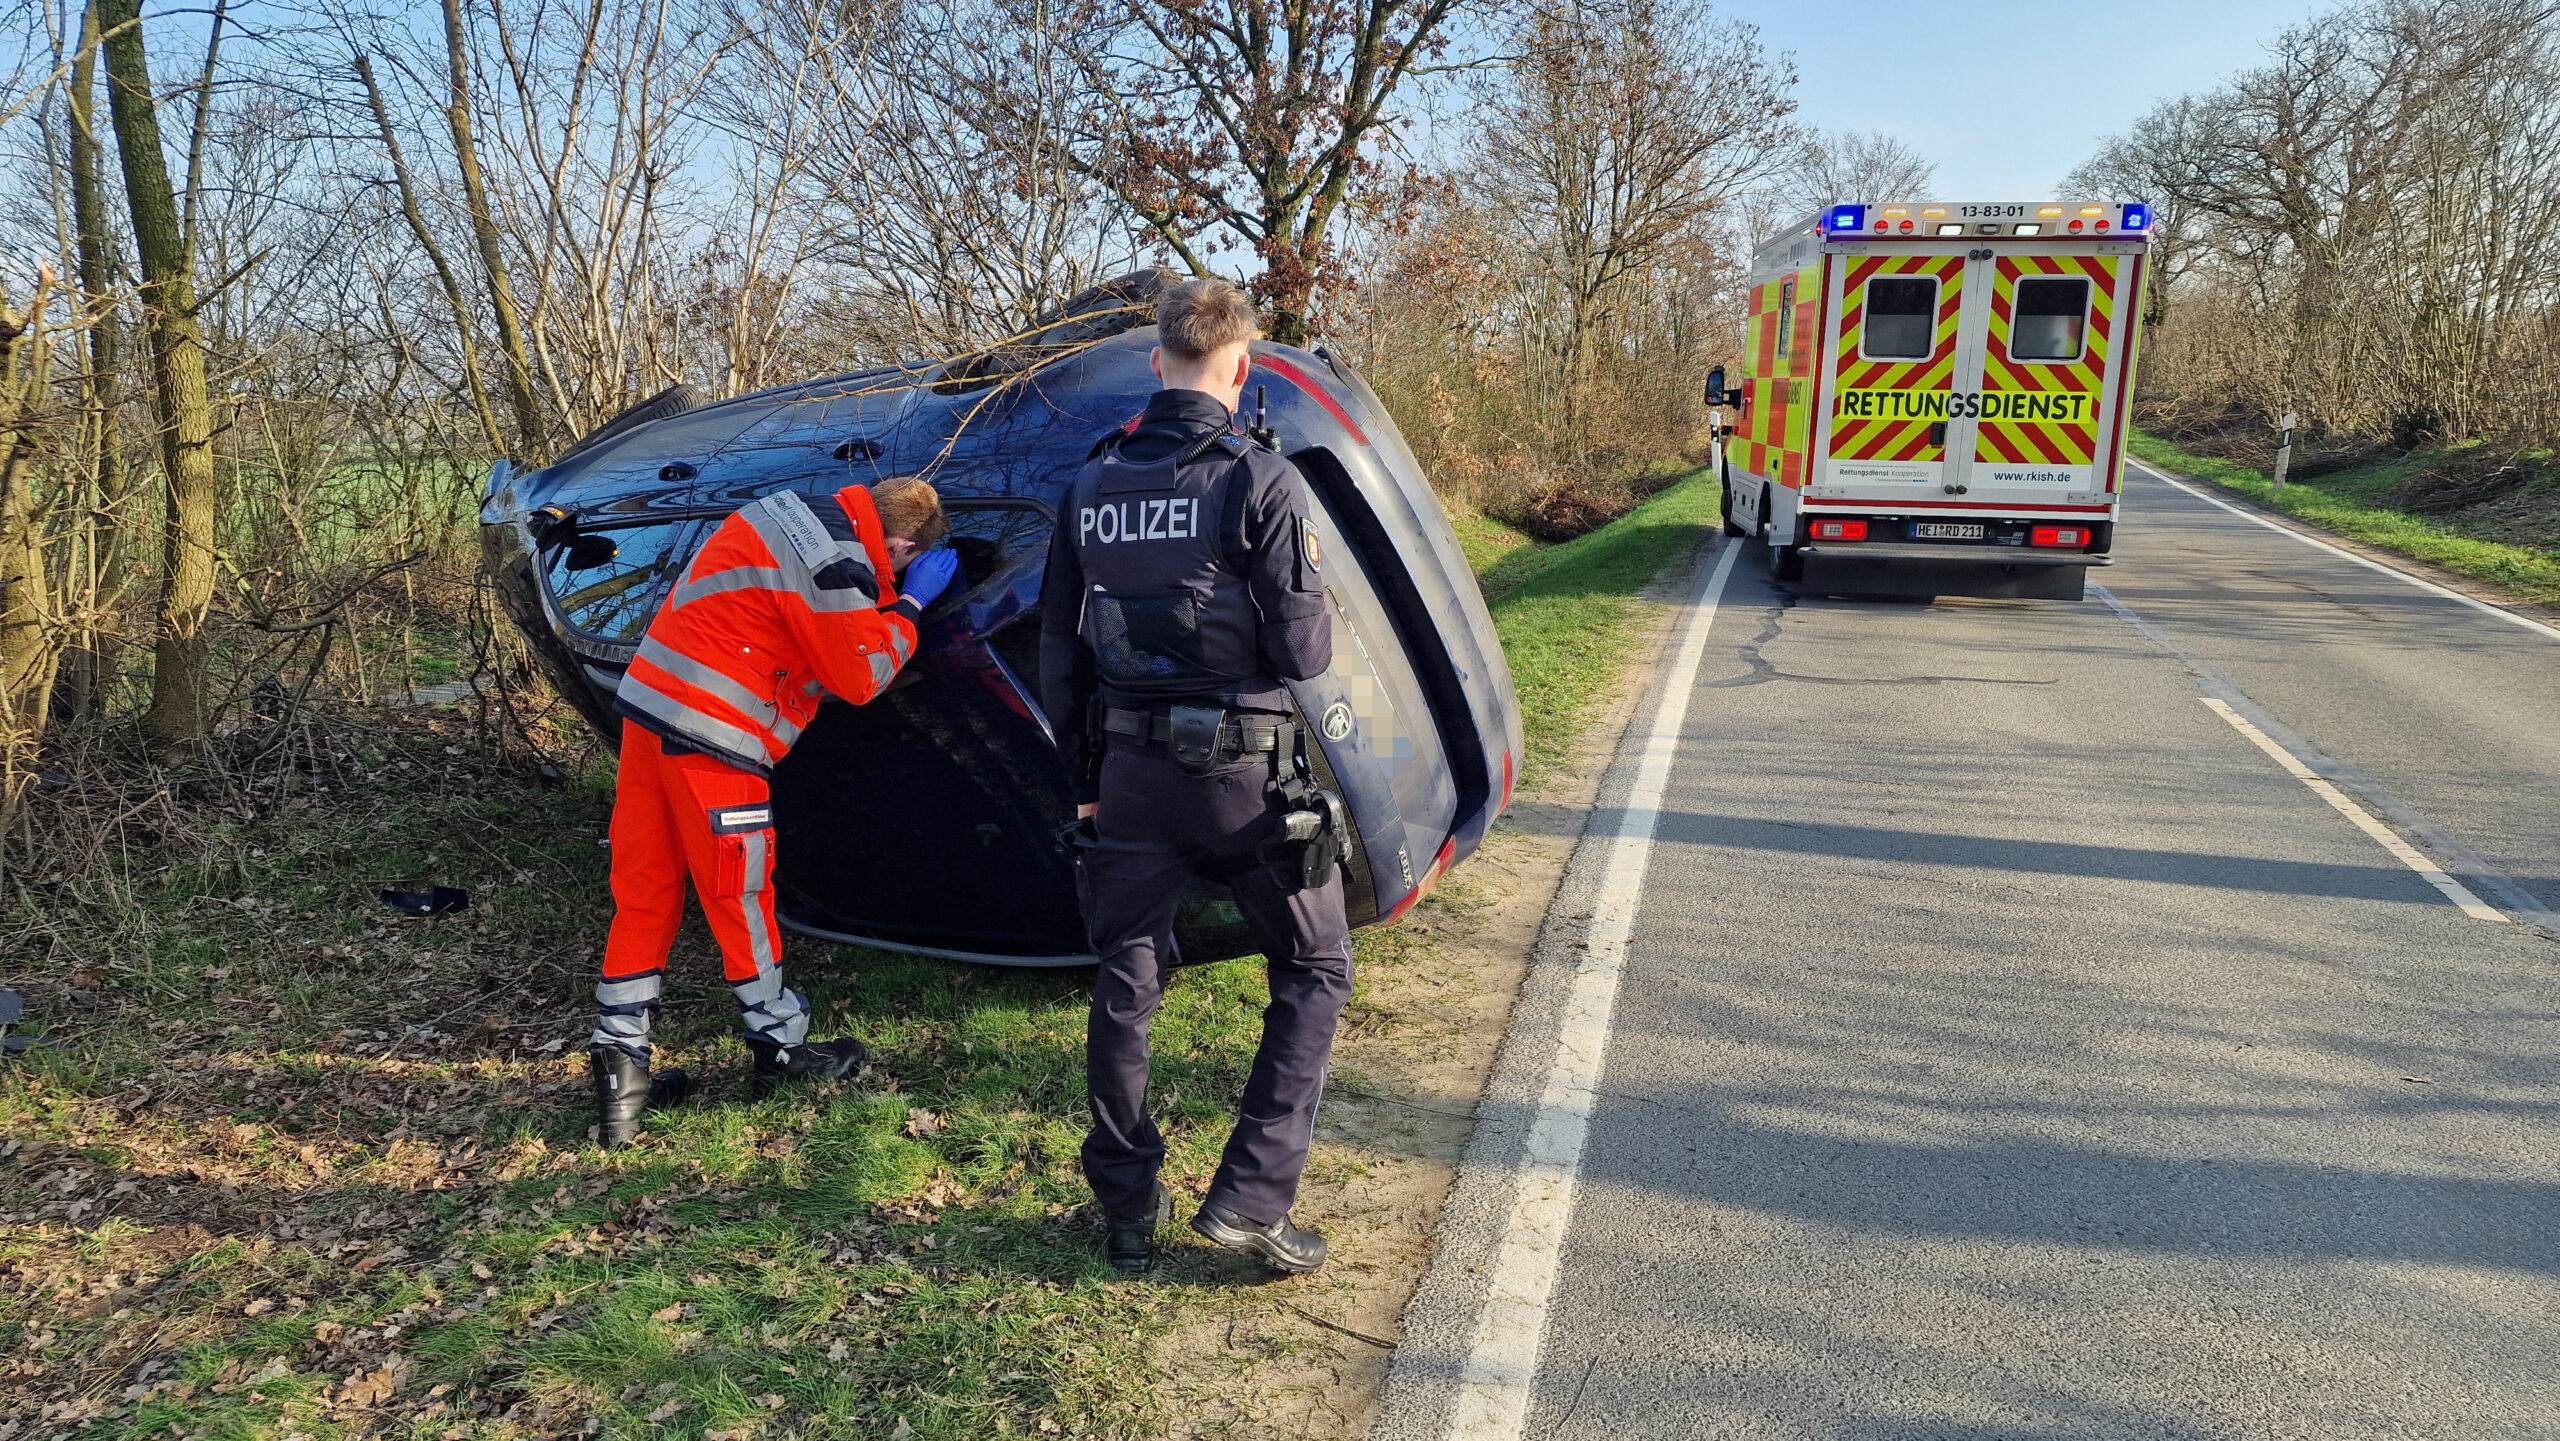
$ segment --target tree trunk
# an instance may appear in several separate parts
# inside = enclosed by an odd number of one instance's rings
[[[542,433],[528,348],[477,155],[472,126],[467,39],[461,0],[441,0],[450,68],[447,114],[474,239],[488,289],[505,366],[508,397],[517,432],[518,461],[530,461],[541,448]]]
[[[31,459],[38,443],[31,429],[47,389],[48,348],[32,333],[45,299],[41,283],[26,314],[15,313],[0,294],[0,823],[13,814],[20,787],[20,773],[45,727],[59,649],[42,548],[27,491]]]
[[[202,742],[207,620],[214,586],[215,475],[205,353],[198,321],[193,270],[158,126],[137,0],[97,0],[106,53],[110,103],[141,272],[140,286],[159,413],[168,511],[165,521],[162,580],[151,702],[142,724],[146,736],[162,748],[190,748]]]
[[[82,374],[77,488],[85,518],[74,526],[78,549],[65,578],[83,613],[94,613],[114,565],[117,534],[109,514],[119,486],[114,418],[119,360],[118,319],[110,298],[114,281],[114,239],[108,218],[95,107],[100,26],[97,0],[86,6],[68,94],[70,174],[80,287],[88,317],[88,362]],[[81,621],[63,660],[62,711],[73,717],[87,717],[103,704],[104,664],[94,623]]]

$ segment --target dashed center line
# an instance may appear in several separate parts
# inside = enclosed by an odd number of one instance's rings
[[[2472,918],[2504,924],[2510,918],[2484,902],[2412,846],[2223,701],[2213,697],[2201,697],[2202,704],[2215,712],[2285,769]]]
[[[2177,644],[2167,633],[2100,585],[2088,589],[2135,630],[2178,661],[2196,678],[2205,704],[2421,878],[2474,919],[2503,924],[2512,920],[2381,820],[2342,787],[2341,780],[2466,871],[2467,878],[2508,900],[2520,919],[2560,939],[2554,917],[2517,884],[2435,829],[2403,802],[2273,721],[2228,679]]]

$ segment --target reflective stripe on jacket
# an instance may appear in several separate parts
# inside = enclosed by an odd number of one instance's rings
[[[662,603],[617,691],[616,710],[652,732],[758,774],[768,774],[808,725],[824,693],[861,705],[880,693],[915,650],[917,607],[894,595],[882,528],[867,488],[853,485],[814,505],[796,492],[779,492],[746,506],[721,524]]]

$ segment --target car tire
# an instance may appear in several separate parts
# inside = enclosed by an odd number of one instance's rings
[[[1729,537],[1741,538],[1750,534],[1734,517],[1733,493],[1730,481],[1729,463],[1719,479],[1720,495],[1720,507],[1724,534]]]
[[[1773,548],[1770,553],[1771,572],[1774,579],[1791,582],[1801,580],[1804,572],[1804,558],[1800,547],[1790,545]]]

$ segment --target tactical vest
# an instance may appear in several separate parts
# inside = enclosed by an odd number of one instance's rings
[[[1251,480],[1238,443],[1222,436],[1199,460],[1200,446],[1151,463],[1132,463],[1109,448],[1088,463],[1071,489],[1062,525],[1071,526],[1087,590],[1079,633],[1095,658],[1098,679],[1107,690],[1145,699],[1210,698],[1247,704],[1278,689],[1264,671],[1258,647],[1259,616],[1246,579],[1232,558],[1243,554],[1242,509]]]

